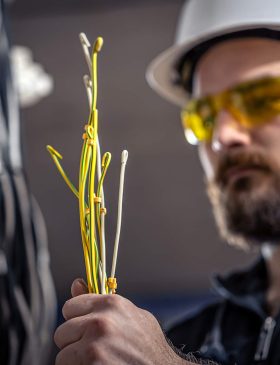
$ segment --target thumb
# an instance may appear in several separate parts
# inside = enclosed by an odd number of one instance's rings
[[[71,287],[71,291],[72,297],[75,297],[83,294],[87,294],[88,293],[88,289],[86,284],[84,280],[80,278],[74,280]]]

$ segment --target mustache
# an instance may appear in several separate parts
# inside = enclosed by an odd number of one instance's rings
[[[215,173],[215,183],[221,186],[227,185],[228,175],[230,170],[237,169],[245,169],[250,168],[257,169],[269,172],[277,171],[274,162],[272,161],[262,152],[254,150],[255,151],[241,151],[231,151],[224,154],[220,159],[217,165]]]

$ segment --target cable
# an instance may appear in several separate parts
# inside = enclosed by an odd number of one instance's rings
[[[99,142],[98,133],[97,88],[97,67],[98,55],[103,45],[103,39],[98,36],[92,48],[91,56],[89,50],[91,46],[85,34],[81,33],[79,36],[83,51],[89,69],[90,77],[86,74],[83,78],[89,104],[89,115],[83,136],[83,143],[80,160],[78,189],[69,179],[61,165],[62,156],[52,147],[48,145],[47,149],[51,156],[58,170],[70,189],[79,200],[79,209],[80,225],[86,272],[89,293],[105,294],[108,293],[115,293],[116,289],[116,280],[115,275],[117,258],[120,235],[122,214],[123,189],[124,183],[125,168],[128,156],[128,151],[122,151],[118,208],[117,227],[111,273],[111,277],[107,278],[106,269],[106,250],[105,227],[105,218],[107,211],[105,204],[104,188],[103,187],[106,174],[111,161],[111,155],[108,151],[102,156]]]

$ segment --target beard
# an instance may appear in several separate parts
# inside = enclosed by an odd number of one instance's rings
[[[256,150],[248,152],[242,151],[238,150],[226,153],[219,162],[214,179],[207,183],[207,192],[213,207],[215,219],[221,235],[230,244],[244,248],[250,248],[259,246],[265,242],[272,244],[278,244],[280,241],[280,169],[278,165],[261,151]]]

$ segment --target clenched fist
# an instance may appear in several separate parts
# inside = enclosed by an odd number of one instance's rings
[[[178,356],[168,344],[158,322],[152,314],[135,306],[132,302],[118,295],[104,295],[86,294],[86,289],[80,281],[76,280],[72,286],[72,293],[74,297],[66,302],[62,310],[65,321],[55,332],[55,342],[60,350],[56,359],[56,365],[165,365],[185,365],[190,363]]]

